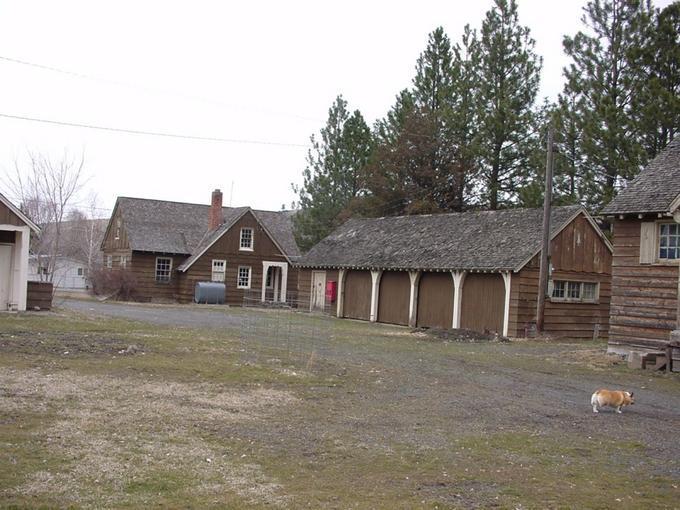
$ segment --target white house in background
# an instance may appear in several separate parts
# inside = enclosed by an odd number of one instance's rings
[[[67,257],[61,256],[57,257],[56,266],[53,271],[52,282],[56,290],[72,292],[86,292],[90,287],[87,268],[83,262]],[[40,266],[38,257],[31,255],[29,258],[29,268],[28,281],[45,281],[47,274],[46,268]]]
[[[30,237],[31,233],[40,234],[40,229],[32,221],[4,196],[0,192],[0,310],[26,310],[28,266]]]

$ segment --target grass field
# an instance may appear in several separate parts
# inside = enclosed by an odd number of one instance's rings
[[[680,507],[680,379],[676,376],[632,371],[604,355],[604,343],[535,342],[473,343],[442,341],[401,328],[332,319],[325,351],[291,359],[268,343],[254,344],[258,357],[244,356],[238,327],[165,326],[63,310],[47,314],[0,315],[0,507],[138,508],[152,506],[202,508],[674,508]],[[606,411],[594,416],[588,404],[590,393],[601,385],[635,390],[637,403],[620,415]],[[220,314],[265,314],[255,310],[236,310]]]

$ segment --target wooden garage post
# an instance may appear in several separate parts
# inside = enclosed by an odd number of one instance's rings
[[[409,319],[408,323],[410,328],[415,328],[417,324],[418,293],[419,279],[420,279],[421,271],[409,271],[410,285],[409,314]]]
[[[344,291],[345,283],[346,269],[338,269],[338,286],[337,293],[338,291],[337,300],[337,317],[342,319],[344,312]]]
[[[502,274],[505,286],[504,316],[503,321],[503,336],[508,336],[509,328],[510,299],[511,289],[511,274],[508,270],[508,272],[503,272]]]
[[[451,271],[454,283],[453,317],[452,328],[456,329],[460,328],[461,320],[462,294],[463,286],[466,274],[466,271]]]
[[[371,292],[370,313],[369,320],[376,323],[378,312],[379,292],[380,278],[382,274],[382,270],[371,270],[372,286]]]

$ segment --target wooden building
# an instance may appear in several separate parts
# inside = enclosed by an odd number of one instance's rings
[[[625,354],[633,350],[656,350],[666,346],[672,330],[680,329],[679,305],[680,283],[679,278],[680,244],[680,138],[676,138],[601,212],[612,221],[614,254],[612,268],[612,295],[609,346],[610,351]]]
[[[27,285],[29,262],[30,233],[39,234],[40,230],[24,213],[4,196],[0,193],[0,311],[15,310],[26,310],[27,304]]]
[[[287,301],[288,289],[294,289],[297,281],[297,270],[291,265],[300,254],[292,233],[292,211],[275,212],[254,210],[248,207],[222,207],[222,193],[216,189],[212,195],[211,205],[194,204],[123,197],[118,198],[102,243],[104,267],[111,270],[126,271],[133,276],[136,299],[145,300],[191,302],[194,297],[195,287],[198,282],[223,282],[225,286],[225,300],[226,304],[241,305],[246,295],[260,300]]]
[[[337,287],[335,310],[338,316],[403,325],[442,328],[459,328],[494,331],[507,336],[521,336],[535,319],[542,226],[542,209],[511,209],[505,210],[350,220],[310,250],[297,264],[300,269],[298,291],[301,298],[308,299],[310,308],[323,308],[333,296],[332,288]],[[585,338],[607,337],[610,291],[611,245],[587,212],[579,206],[554,207],[551,217],[551,236],[552,270],[549,285],[550,298],[546,304],[545,331],[557,336]]]

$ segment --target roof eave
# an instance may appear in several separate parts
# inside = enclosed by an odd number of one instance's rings
[[[41,229],[27,216],[8,199],[4,195],[0,193],[0,201],[4,204],[17,216],[37,235],[41,234]]]

